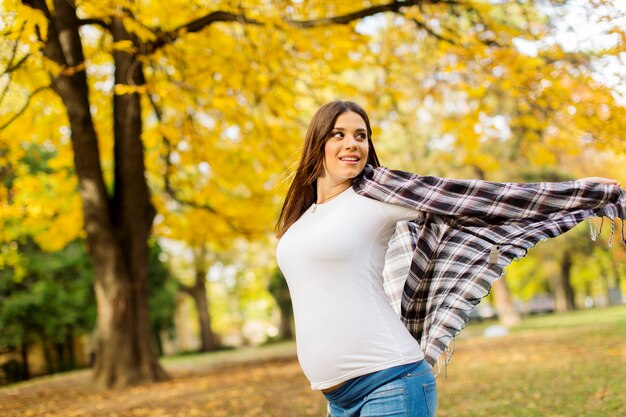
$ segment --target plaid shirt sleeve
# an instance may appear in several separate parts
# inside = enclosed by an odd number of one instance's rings
[[[500,224],[525,219],[580,209],[594,210],[603,207],[609,217],[625,218],[624,191],[616,186],[577,181],[532,183],[501,183],[478,180],[458,180],[419,175],[381,167],[376,169],[368,165],[354,189],[365,191],[370,197],[383,201],[413,207],[428,213],[447,216],[464,224],[487,225]]]
[[[498,183],[474,180],[458,180],[421,176],[405,172],[367,166],[362,175],[355,180],[354,188],[357,193],[381,201],[416,208],[425,214],[418,222],[399,223],[390,242],[384,271],[385,287],[393,306],[399,302],[402,320],[421,346],[428,361],[434,364],[467,322],[469,312],[487,295],[493,282],[513,260],[522,257],[539,241],[560,235],[587,218],[595,216],[624,219],[626,215],[626,197],[623,189],[615,186],[574,181],[559,183]],[[497,256],[489,260],[489,254],[495,251]]]

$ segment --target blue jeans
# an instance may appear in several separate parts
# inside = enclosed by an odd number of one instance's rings
[[[430,366],[424,360],[421,366],[375,389],[355,402],[351,402],[350,407],[345,408],[330,401],[330,417],[435,417],[437,396],[435,379]]]

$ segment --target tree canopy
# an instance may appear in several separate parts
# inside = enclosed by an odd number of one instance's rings
[[[373,114],[384,155],[408,167],[430,165],[433,159],[450,167],[465,165],[493,173],[523,159],[536,166],[555,165],[565,156],[590,148],[624,150],[624,109],[613,90],[597,81],[597,67],[608,57],[620,57],[624,50],[624,29],[617,26],[619,10],[606,0],[589,18],[602,22],[609,37],[605,47],[568,51],[553,37],[559,16],[573,2],[501,3],[433,1],[321,2],[298,1],[250,2],[188,2],[82,1],[76,3],[90,91],[90,106],[98,135],[104,179],[112,189],[115,165],[113,158],[112,96],[137,92],[142,96],[146,173],[158,212],[156,232],[164,236],[224,244],[230,236],[267,232],[275,216],[282,174],[294,164],[306,121],[316,106],[337,96],[361,101]],[[3,219],[12,219],[49,250],[58,249],[82,233],[82,218],[69,137],[71,133],[59,99],[50,88],[51,77],[82,68],[65,68],[37,52],[46,35],[47,19],[40,11],[14,0],[4,4],[3,83],[1,125],[4,195],[12,204],[4,205]],[[112,54],[121,51],[136,54],[145,67],[146,81],[141,85],[114,84]],[[51,155],[46,174],[25,175],[24,162],[35,146]],[[117,17],[135,40],[115,41],[107,31]],[[211,225],[210,229],[187,227],[192,220]],[[593,8],[595,2],[583,3],[577,7]],[[3,240],[12,241],[10,227]],[[255,216],[249,216],[249,206],[255,206]]]

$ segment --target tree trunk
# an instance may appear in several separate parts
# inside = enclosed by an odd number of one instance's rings
[[[197,276],[197,282],[191,289],[190,295],[193,297],[198,313],[201,336],[201,344],[200,351],[205,352],[217,349],[218,345],[218,340],[212,328],[211,316],[210,315],[207,296],[204,281],[200,284],[200,278]]]
[[[53,0],[55,15],[51,15],[44,0],[23,0],[27,4],[42,11],[50,20],[44,55],[66,69],[53,80],[53,88],[60,96],[67,110],[70,125],[76,173],[78,177],[89,253],[93,266],[95,291],[98,310],[98,319],[94,349],[95,357],[95,384],[100,387],[122,387],[146,381],[164,380],[167,376],[159,364],[152,338],[148,313],[148,276],[147,239],[155,212],[151,204],[144,174],[143,150],[141,140],[141,112],[138,94],[114,97],[115,161],[115,191],[112,200],[108,196],[101,167],[97,136],[91,114],[84,60],[75,7],[71,1]],[[143,82],[141,66],[135,57],[127,53],[115,52],[115,79],[118,84],[134,84]],[[119,19],[113,19],[111,29],[115,41],[130,39]]]
[[[63,342],[62,344],[57,342],[52,345],[56,355],[56,372],[61,372],[69,370],[66,366],[66,355]]]
[[[28,347],[27,343],[22,342],[20,347],[21,365],[21,371],[20,380],[24,381],[30,379],[30,373],[28,355]]]
[[[268,290],[276,302],[280,312],[279,335],[280,339],[293,339],[292,322],[293,312],[292,303],[288,286],[286,281],[280,270],[277,267],[270,279]]]
[[[574,291],[571,282],[572,254],[572,250],[565,250],[560,263],[560,272],[556,278],[554,287],[555,303],[555,311],[560,312],[571,311],[575,309]]]
[[[198,315],[200,330],[201,342],[200,351],[204,352],[216,350],[219,346],[219,342],[217,337],[212,328],[212,322],[209,307],[209,298],[207,294],[206,281],[207,269],[205,260],[206,254],[205,247],[198,249],[194,249],[195,267],[195,281],[193,286],[183,288],[194,300]]]
[[[505,276],[502,277],[494,281],[492,288],[494,293],[495,305],[498,315],[500,323],[504,326],[509,327],[521,323],[521,316],[515,307],[512,300],[508,286],[506,283]]]
[[[607,293],[609,305],[618,305],[622,304],[622,297],[621,284],[620,269],[619,264],[615,258],[616,257],[611,256],[610,259],[611,270],[611,274],[613,277],[613,285],[607,285]]]
[[[51,353],[50,344],[47,338],[42,335],[41,338],[41,346],[46,366],[46,370],[47,374],[54,374],[57,370],[54,364],[54,360]]]
[[[163,340],[162,336],[160,332],[157,332],[154,334],[156,346],[158,355],[161,356],[163,356],[165,354],[163,344]]]
[[[74,346],[74,335],[70,332],[66,337],[65,344],[65,348],[67,355],[67,365],[68,369],[76,369],[76,358]]]
[[[284,309],[280,309],[279,339],[284,340],[293,339],[292,320],[292,313]]]

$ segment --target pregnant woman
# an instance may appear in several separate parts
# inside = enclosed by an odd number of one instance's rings
[[[294,309],[298,360],[313,389],[322,391],[329,403],[331,417],[384,416],[434,417],[436,406],[436,385],[432,367],[467,320],[467,313],[488,293],[491,283],[513,259],[523,256],[537,241],[563,233],[584,219],[593,216],[624,217],[626,206],[623,192],[615,181],[596,177],[561,183],[513,184],[470,180],[464,181],[422,176],[381,167],[373,145],[369,117],[359,105],[347,101],[333,101],[321,107],[314,116],[307,130],[302,156],[285,200],[276,229],[280,239],[276,251],[277,261],[289,285]]]

